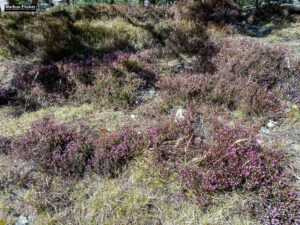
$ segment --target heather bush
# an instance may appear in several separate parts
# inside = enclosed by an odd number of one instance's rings
[[[156,33],[160,35],[161,42],[165,40],[165,44],[170,48],[180,52],[192,54],[198,52],[200,48],[201,48],[203,44],[208,38],[205,31],[205,27],[200,23],[195,23],[194,21],[184,20],[185,19],[179,20],[170,19],[166,20],[161,20],[161,22],[155,25],[154,29]]]
[[[286,99],[285,93],[288,92],[294,96],[298,85],[292,82],[298,75],[295,62],[289,62],[289,56],[286,50],[279,47],[270,46],[266,46],[259,43],[242,39],[235,41],[226,41],[222,44],[217,45],[211,42],[206,42],[196,55],[197,59],[193,62],[193,66],[191,70],[187,71],[161,79],[157,85],[162,91],[161,93],[166,102],[181,103],[185,104],[193,100],[226,107],[232,110],[238,109],[243,111],[246,115],[265,115],[273,117],[278,116],[281,108],[280,100]]]
[[[246,210],[250,210],[253,216],[257,217],[257,215],[263,215],[258,219],[261,224],[273,225],[288,224],[300,224],[300,217],[299,213],[300,207],[300,203],[299,198],[297,201],[297,193],[292,191],[287,188],[284,192],[286,193],[276,193],[273,197],[273,199],[263,200],[255,200],[249,201],[249,206]]]
[[[194,63],[193,67],[193,71],[200,73],[212,73],[216,71],[217,66],[218,65],[213,62],[214,57],[219,53],[221,46],[211,41],[204,41],[206,42],[199,43],[195,49],[196,57],[196,63]]]
[[[84,135],[84,132],[81,133],[75,130],[69,129],[64,125],[56,125],[51,117],[46,117],[33,123],[30,130],[23,135],[18,137],[13,140],[12,145],[13,150],[12,154],[25,160],[32,160],[39,170],[56,175],[60,175],[68,177],[81,176],[84,172],[92,155],[93,147]]]
[[[13,82],[14,86],[18,89],[17,98],[14,103],[17,104],[22,105],[25,111],[31,110],[35,110],[43,106],[49,106],[63,101],[63,100],[68,98],[73,91],[75,87],[75,83],[70,76],[61,69],[58,64],[51,64],[53,65],[41,66],[28,66],[16,68],[16,72],[17,74]]]
[[[16,76],[12,83],[17,89],[17,95],[12,103],[16,105],[22,106],[24,111],[33,110],[42,107],[75,102],[85,103],[96,102],[101,105],[110,105],[114,104],[125,108],[135,105],[135,101],[142,89],[155,86],[157,79],[155,73],[153,72],[150,64],[151,60],[141,53],[135,55],[122,52],[118,52],[111,54],[105,54],[102,60],[92,57],[78,61],[73,60],[61,61],[48,65],[35,66],[29,65],[23,65],[16,69]],[[6,99],[7,95],[1,93],[1,101],[3,98],[3,104],[7,103]]]
[[[5,152],[9,153],[13,156],[20,158],[24,160],[33,161],[35,166],[40,170],[51,175],[57,175],[69,178],[75,178],[83,176],[87,172],[91,170],[97,173],[108,176],[116,176],[127,163],[141,153],[145,145],[143,135],[139,134],[130,127],[126,127],[113,133],[97,133],[91,130],[83,123],[73,127],[65,124],[61,125],[56,124],[52,117],[44,117],[43,119],[35,121],[31,126],[31,129],[23,135],[11,139],[0,136],[0,146],[1,152]]]
[[[81,37],[86,44],[92,48],[96,49],[101,52],[112,52],[118,50],[135,51],[140,50],[151,47],[156,43],[156,40],[152,37],[151,33],[146,30],[138,26],[135,26],[124,19],[119,17],[116,18],[109,21],[110,22],[100,20],[86,21],[82,21],[82,20],[75,22],[74,26],[76,27]]]
[[[91,87],[84,87],[78,88],[75,98],[82,102],[91,101],[99,103],[101,105],[111,105],[125,107],[130,107],[135,105],[135,101],[139,94],[139,91],[150,86],[154,86],[157,79],[155,74],[148,63],[143,62],[143,59],[127,53],[118,52],[113,54],[107,54],[104,58],[104,60],[100,69],[96,75],[96,79]]]
[[[28,38],[24,32],[15,30],[11,31],[8,31],[0,25],[0,44],[1,48],[6,49],[11,53],[13,54],[26,55],[31,53],[34,46],[33,45],[29,38]]]
[[[6,50],[13,55],[18,54],[23,55],[30,54],[34,48],[33,43],[32,43],[28,34],[24,28],[23,30],[23,26],[28,23],[33,17],[32,15],[25,13],[17,13],[19,14],[12,13],[8,13],[10,14],[6,14],[1,18],[0,25],[0,45],[1,49]]]
[[[95,141],[95,151],[93,156],[92,163],[94,169],[97,173],[104,174],[110,176],[116,176],[121,170],[123,166],[140,154],[144,147],[144,143],[143,136],[135,131],[129,127],[124,128],[111,134],[101,137]]]
[[[249,81],[245,78],[239,78],[234,75],[225,75],[217,73],[213,74],[193,74],[187,73],[185,74],[179,74],[160,80],[157,85],[161,90],[162,96],[166,102],[173,102],[173,104],[187,104],[188,102],[197,101],[212,105],[223,106],[231,110],[241,109],[246,115],[260,115],[262,114],[271,116],[275,116],[279,112],[281,108],[279,100],[275,92],[271,90],[266,86],[259,85],[253,81]]]
[[[185,116],[185,120],[180,122],[172,120],[161,123],[151,128],[147,129],[146,135],[150,149],[149,150],[154,159],[152,166],[155,165],[159,170],[158,176],[168,177],[175,174],[182,182],[182,196],[195,196],[196,203],[202,206],[213,203],[213,196],[218,193],[225,192],[238,191],[246,193],[251,192],[255,192],[260,193],[262,198],[266,200],[272,200],[277,193],[286,193],[281,196],[282,201],[287,203],[290,199],[292,192],[291,185],[293,182],[286,168],[286,166],[289,161],[284,151],[276,147],[264,148],[258,144],[257,139],[258,129],[252,126],[247,128],[240,125],[230,126],[213,118],[209,119],[210,125],[205,127],[201,118],[198,114],[189,112]],[[204,132],[206,128],[208,131]]]
[[[247,77],[249,81],[253,81],[261,85],[266,85],[270,88],[287,79],[291,74],[291,70],[287,60],[290,57],[286,49],[280,47],[262,44],[258,42],[252,41],[245,39],[239,39],[241,40],[226,41],[222,46],[218,55],[214,58],[213,63],[218,66],[218,72],[225,74],[230,74],[234,75],[238,77]]]

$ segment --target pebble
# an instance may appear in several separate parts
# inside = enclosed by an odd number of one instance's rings
[[[184,120],[185,119],[184,114],[185,110],[184,110],[180,108],[180,110],[179,108],[176,112],[175,118],[175,122],[179,122]]]
[[[261,130],[261,132],[265,134],[269,134],[270,133],[269,129],[268,129],[264,127],[262,127]]]
[[[270,129],[274,128],[277,124],[278,123],[270,120],[267,124],[267,127]]]
[[[29,221],[25,216],[21,215],[19,218],[19,219],[15,225],[29,225]]]

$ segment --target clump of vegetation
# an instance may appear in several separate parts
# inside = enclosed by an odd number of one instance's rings
[[[121,52],[110,55],[106,55],[104,63],[97,74],[97,76],[92,86],[83,89],[79,89],[77,99],[85,101],[93,101],[98,103],[101,105],[107,104],[124,107],[130,107],[136,104],[136,99],[139,95],[139,91],[150,86],[154,86],[157,79],[155,73],[152,71],[150,66],[145,63],[136,56]]]
[[[219,66],[218,72],[226,74],[234,74],[239,77],[248,77],[249,81],[253,81],[260,85],[267,85],[269,89],[270,89],[282,82],[291,76],[293,72],[287,60],[290,57],[286,49],[270,45],[270,46],[262,44],[258,42],[252,41],[245,39],[236,40],[224,43],[217,57],[215,57],[214,63]]]
[[[248,82],[247,79],[238,79],[234,76],[222,76],[219,74],[179,74],[175,76],[167,78],[159,83],[158,85],[162,90],[162,97],[171,104],[179,104],[196,101],[204,102],[211,105],[224,106],[230,110],[234,110],[238,109],[243,111],[247,115],[259,115],[269,113],[270,117],[274,112],[273,117],[280,109],[280,103],[274,91],[269,91],[265,86],[260,86],[254,82]],[[248,86],[245,86],[246,82]]]
[[[265,214],[261,221],[267,221],[269,217],[273,219],[277,218],[281,223],[288,221],[293,222],[298,221],[296,211],[299,201],[295,199],[296,194],[293,191],[292,185],[294,181],[285,168],[289,160],[284,151],[276,147],[264,148],[259,145],[257,141],[258,130],[254,127],[245,128],[239,125],[230,126],[213,118],[210,122],[210,126],[205,128],[202,117],[196,113],[188,113],[184,122],[174,122],[174,120],[170,120],[148,129],[146,133],[151,148],[149,150],[152,155],[154,160],[152,166],[156,165],[159,169],[158,176],[166,178],[171,177],[175,174],[182,182],[182,192],[181,197],[185,197],[194,196],[196,203],[202,206],[206,206],[214,203],[213,199],[214,194],[225,192],[240,191],[244,193],[251,192],[256,192],[260,193],[264,203],[271,202],[274,212],[269,215]],[[280,196],[281,202],[281,206],[274,201],[274,196]],[[275,209],[279,210],[280,206],[285,208],[283,213],[276,214]],[[291,205],[284,207],[284,202],[286,203],[292,201]],[[206,133],[203,129],[207,129]]]
[[[94,170],[98,173],[108,175],[113,177],[117,175],[121,172],[122,167],[128,163],[131,160],[140,155],[144,147],[144,143],[143,136],[135,131],[129,127],[125,127],[125,128],[114,133],[100,138],[96,140],[95,145],[95,152],[93,156],[92,163]]]
[[[62,176],[68,178],[81,177],[88,171],[92,170],[97,173],[109,176],[116,176],[125,164],[140,154],[144,147],[144,143],[143,136],[135,131],[130,127],[126,127],[122,130],[112,133],[99,134],[90,131],[86,125],[82,124],[75,128],[65,125],[57,125],[51,117],[45,117],[36,121],[31,125],[31,129],[23,135],[11,139],[0,136],[0,146],[1,152],[6,152],[16,157],[26,160],[33,161],[36,167],[40,170],[49,174]]]
[[[186,103],[194,100],[210,104],[221,105],[231,110],[241,109],[246,115],[268,115],[272,117],[277,116],[281,109],[280,100],[284,98],[285,90],[278,91],[282,85],[294,77],[297,73],[292,66],[287,63],[289,56],[284,49],[269,46],[265,46],[258,43],[241,40],[237,41],[231,41],[216,45],[207,44],[200,52],[191,71],[167,77],[159,81],[158,86],[162,91],[162,95],[166,102]],[[203,54],[207,52],[210,54]]]
[[[32,160],[39,169],[40,170],[52,174],[66,176],[66,177],[79,176],[83,175],[86,168],[91,157],[93,149],[85,136],[73,130],[68,129],[65,125],[56,125],[52,118],[46,117],[32,124],[31,130],[28,131],[22,136],[15,138],[12,143],[12,154],[26,160]]]
[[[68,74],[61,70],[55,63],[51,65],[43,66],[28,66],[17,68],[18,74],[14,79],[13,83],[17,89],[17,95],[15,99],[14,104],[23,106],[22,111],[35,110],[43,106],[53,105],[68,98],[73,91],[75,87],[75,83]]]
[[[147,60],[143,61],[139,54],[135,55],[122,52],[117,52],[112,54],[106,54],[102,61],[92,57],[85,60],[67,62],[61,61],[45,66],[26,66],[21,68],[13,82],[17,90],[18,94],[14,102],[24,107],[24,110],[34,110],[40,107],[50,106],[56,104],[61,104],[69,102],[77,102],[86,103],[95,102],[101,105],[113,104],[123,107],[130,107],[136,104],[135,101],[142,89],[155,86],[157,79],[156,75],[152,70]]]

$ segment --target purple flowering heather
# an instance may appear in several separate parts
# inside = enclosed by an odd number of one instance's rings
[[[53,174],[62,175],[67,177],[80,176],[84,173],[90,159],[93,148],[86,138],[82,137],[76,132],[68,129],[63,125],[56,125],[52,118],[47,117],[33,123],[31,129],[22,136],[15,138],[12,143],[13,154],[25,160],[32,160],[40,170]]]

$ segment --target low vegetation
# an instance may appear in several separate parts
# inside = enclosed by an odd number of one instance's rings
[[[104,4],[57,7],[41,14],[6,14],[0,18],[0,56],[2,61],[10,66],[2,74],[8,76],[0,82],[0,169],[4,171],[0,176],[0,222],[15,223],[21,214],[30,219],[30,224],[278,224],[300,224],[298,183],[299,175],[294,167],[293,156],[287,146],[279,142],[263,141],[274,125],[280,123],[299,125],[300,63],[285,46],[275,46],[246,36],[239,25],[244,19],[243,10],[230,0],[205,3],[193,1],[186,3],[178,1],[168,8],[152,5],[148,7]],[[260,15],[258,10],[255,15],[257,21],[264,22]],[[272,13],[282,17],[272,7]],[[21,63],[17,59],[26,59]],[[238,1],[242,6],[245,1]]]

